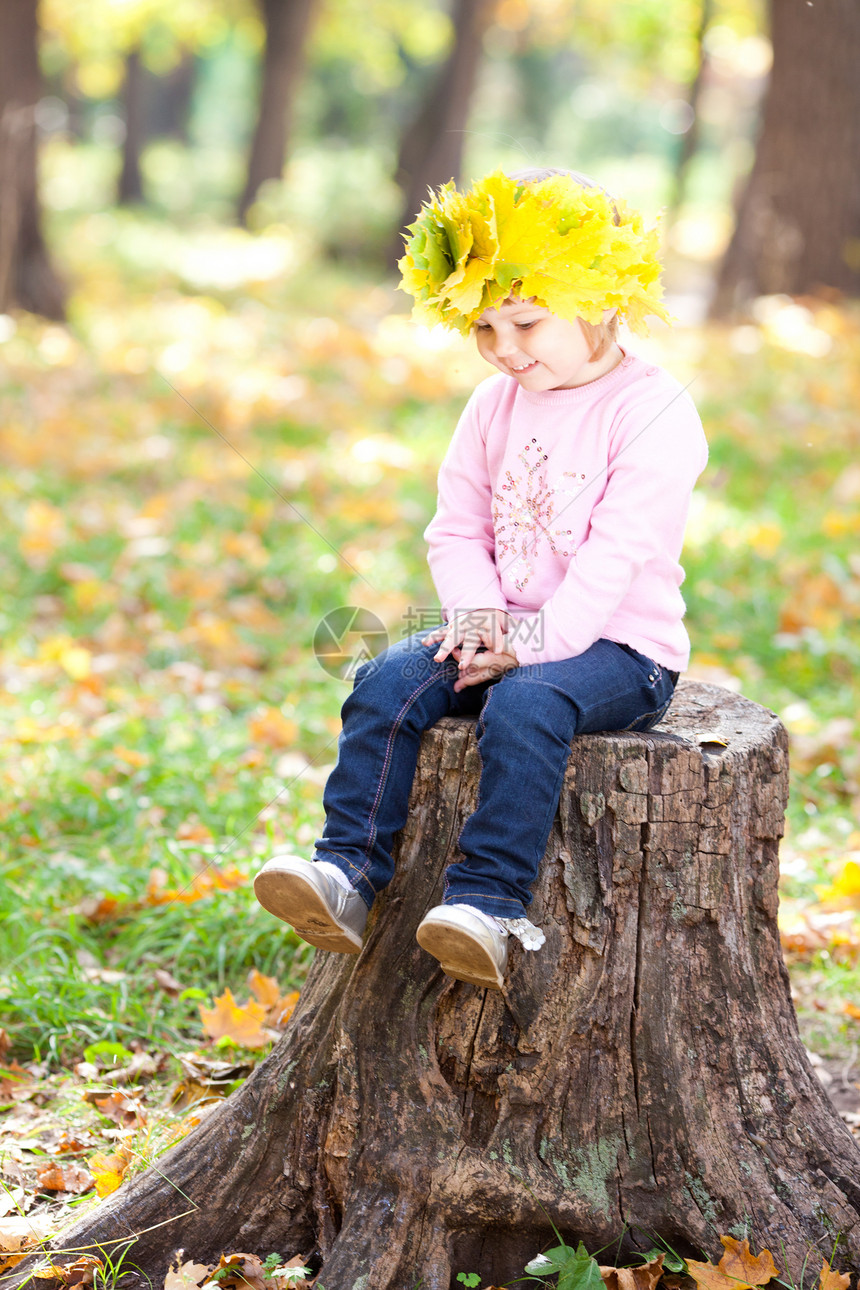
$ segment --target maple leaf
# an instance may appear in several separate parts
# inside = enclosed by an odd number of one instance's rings
[[[831,1268],[830,1263],[826,1260],[823,1261],[819,1281],[819,1290],[848,1290],[850,1279],[850,1275],[837,1272]]]
[[[751,1283],[740,1280],[735,1277],[727,1275],[719,1266],[714,1265],[707,1261],[702,1262],[686,1258],[686,1265],[690,1275],[702,1290],[751,1290]]]
[[[725,1250],[719,1264],[720,1269],[725,1273],[752,1286],[764,1285],[779,1274],[773,1260],[770,1251],[766,1249],[757,1256],[752,1255],[748,1240],[741,1242],[730,1236],[721,1236],[720,1240]]]
[[[257,968],[253,968],[248,977],[248,985],[252,993],[260,1003],[268,1009],[280,1002],[280,987],[276,979],[262,974]]]
[[[198,1004],[205,1034],[212,1040],[226,1038],[247,1048],[261,1048],[271,1041],[272,1035],[262,1030],[266,1017],[266,1008],[251,999],[244,1005],[237,1003],[229,987],[222,996],[216,997],[212,1010]]]
[[[276,979],[264,975],[255,968],[249,974],[248,985],[252,993],[267,1010],[266,1020],[268,1025],[283,1028],[292,1015],[299,998],[299,991],[293,991],[282,997],[280,987]]]

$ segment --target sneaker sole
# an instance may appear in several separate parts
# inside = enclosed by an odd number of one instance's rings
[[[254,892],[259,903],[269,912],[292,927],[299,937],[314,947],[329,951],[357,955],[362,951],[362,941],[350,929],[342,926],[335,918],[321,895],[313,884],[297,874],[274,871],[258,874],[254,882]]]
[[[447,926],[443,923],[433,922],[420,925],[417,934],[418,943],[429,953],[438,960],[444,972],[455,979],[483,988],[502,990],[503,976],[494,960],[480,942],[474,939],[463,928]]]

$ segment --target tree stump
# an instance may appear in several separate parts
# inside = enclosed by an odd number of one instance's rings
[[[777,852],[787,791],[787,735],[773,713],[714,686],[683,682],[661,727],[648,733],[588,735],[575,739],[558,815],[536,887],[532,916],[547,932],[547,945],[535,955],[513,946],[507,989],[497,994],[450,980],[414,942],[417,923],[439,897],[442,872],[475,799],[479,763],[470,720],[443,719],[424,738],[394,883],[376,905],[361,957],[318,954],[287,1035],[246,1083],[154,1168],[117,1192],[62,1238],[65,1248],[142,1233],[131,1257],[156,1281],[177,1246],[198,1261],[232,1250],[316,1254],[325,1290],[457,1290],[456,1272],[475,1270],[494,1285],[521,1274],[526,1261],[554,1240],[549,1219],[570,1242],[648,1249],[657,1235],[695,1257],[720,1254],[719,1233],[748,1238],[797,1276],[805,1258],[829,1257],[840,1234],[839,1266],[860,1270],[860,1152],[823,1093],[800,1042],[777,932]]]

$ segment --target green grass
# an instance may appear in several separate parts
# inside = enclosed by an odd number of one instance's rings
[[[321,785],[333,757],[344,684],[326,675],[312,657],[313,630],[327,612],[346,603],[373,609],[397,636],[408,607],[435,605],[421,533],[433,510],[436,470],[466,393],[485,370],[466,348],[422,349],[390,287],[291,251],[289,236],[279,231],[291,268],[262,280],[241,269],[252,239],[207,225],[212,257],[236,268],[234,286],[191,286],[195,225],[166,227],[149,214],[64,210],[51,217],[74,286],[70,331],[23,316],[3,349],[0,509],[0,723],[0,963],[0,1014],[16,1055],[67,1065],[98,1040],[182,1049],[202,1039],[196,998],[173,999],[153,983],[156,968],[168,969],[185,989],[242,994],[251,967],[278,977],[283,990],[301,983],[309,952],[254,904],[247,879],[273,850],[309,851],[322,823]],[[857,828],[860,686],[857,583],[858,315],[828,308],[809,321],[834,339],[824,358],[789,349],[773,328],[757,328],[757,352],[742,352],[733,333],[710,329],[666,341],[655,355],[691,385],[711,442],[711,461],[695,502],[685,560],[694,675],[729,677],[750,697],[785,715],[794,740],[787,891],[808,898],[860,843]],[[235,866],[247,882],[187,903],[147,904],[152,869],[180,891],[199,873]],[[838,739],[828,736],[828,723],[848,717]],[[116,902],[109,917],[92,917],[106,898]],[[191,408],[157,375],[161,368],[189,401]],[[847,967],[839,989],[857,989]]]

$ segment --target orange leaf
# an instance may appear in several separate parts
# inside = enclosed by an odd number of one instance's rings
[[[608,1290],[653,1290],[662,1276],[664,1253],[649,1262],[635,1267],[599,1266],[600,1274]]]
[[[849,1275],[837,1272],[831,1269],[829,1262],[824,1260],[822,1266],[819,1282],[819,1290],[848,1290],[850,1279]]]
[[[123,1180],[124,1175],[132,1160],[132,1154],[127,1147],[121,1146],[116,1153],[108,1155],[99,1152],[91,1158],[88,1163],[94,1179],[97,1193],[100,1198],[108,1196],[118,1188]]]
[[[219,1286],[233,1290],[267,1290],[264,1277],[263,1266],[259,1258],[255,1255],[243,1253],[233,1253],[226,1255],[222,1254],[219,1264],[214,1273]]]
[[[279,985],[276,979],[264,975],[254,967],[248,975],[248,985],[252,993],[260,1003],[268,1009],[277,1004],[281,998]]]
[[[102,1114],[121,1127],[126,1128],[139,1127],[146,1123],[146,1111],[140,1100],[125,1093],[117,1091],[106,1097],[93,1099],[95,1105]]]
[[[702,1290],[752,1290],[751,1283],[741,1281],[732,1276],[727,1275],[721,1268],[708,1262],[703,1262],[687,1259],[686,1262],[689,1273]]]
[[[212,1010],[199,1005],[205,1035],[212,1040],[227,1038],[247,1048],[263,1047],[270,1042],[271,1036],[263,1032],[262,1027],[266,1017],[266,1008],[252,1000],[243,1005],[237,1003],[228,987],[223,995],[216,998]]]
[[[94,1180],[89,1171],[78,1164],[73,1163],[63,1166],[53,1161],[42,1166],[37,1170],[37,1183],[40,1190],[55,1192],[65,1192],[79,1195],[93,1189]]]
[[[296,722],[284,716],[279,708],[270,707],[249,720],[249,732],[253,745],[277,749],[294,746],[298,734],[298,727]]]
[[[762,1286],[778,1275],[778,1270],[773,1261],[770,1251],[765,1249],[757,1256],[752,1255],[748,1240],[741,1242],[730,1236],[721,1236],[720,1240],[726,1250],[719,1263],[720,1269],[727,1275],[752,1286]]]

